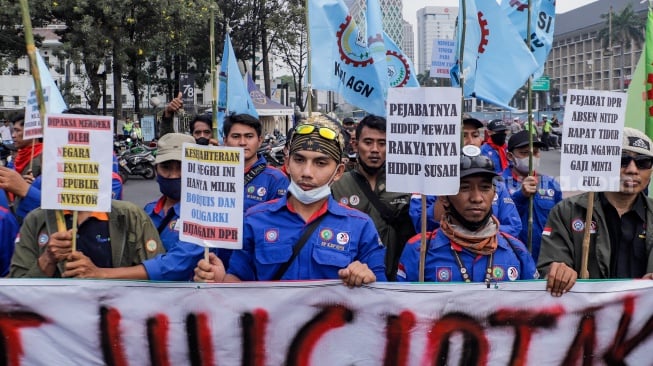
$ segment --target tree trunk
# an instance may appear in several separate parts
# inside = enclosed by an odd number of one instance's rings
[[[120,61],[118,56],[120,51],[120,46],[114,41],[112,64],[113,78],[113,82],[114,108],[113,115],[116,127],[118,120],[122,118],[122,65]]]

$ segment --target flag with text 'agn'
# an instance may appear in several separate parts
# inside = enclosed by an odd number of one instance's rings
[[[384,39],[382,34],[365,35],[351,16],[347,7],[341,0],[309,0],[309,29],[311,50],[309,55],[311,62],[310,76],[312,88],[337,92],[349,103],[359,107],[369,113],[380,116],[385,116],[385,92],[387,84],[380,81],[372,50],[368,46],[368,39]]]

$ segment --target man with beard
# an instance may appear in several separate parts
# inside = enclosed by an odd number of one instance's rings
[[[642,278],[653,279],[653,229],[653,200],[642,193],[649,184],[653,166],[653,141],[640,131],[626,127],[623,134],[619,191],[613,192],[601,192],[595,194],[593,207],[587,268],[590,279],[621,278]],[[541,273],[547,275],[547,291],[554,296],[561,296],[572,288],[581,270],[582,260],[582,246],[588,202],[588,192],[562,200],[551,210],[547,223],[543,231],[538,266]]]
[[[489,135],[489,140],[484,143],[481,147],[482,154],[489,157],[493,162],[496,174],[501,174],[508,166],[507,152],[506,137],[506,133],[508,129],[505,123],[500,119],[495,119],[488,123],[486,131]]]
[[[491,160],[487,157],[480,154],[480,149],[475,146],[464,146],[461,158],[460,181],[460,189],[457,195],[440,197],[445,209],[440,228],[427,234],[427,248],[424,275],[425,282],[484,282],[489,286],[490,282],[539,278],[533,259],[522,242],[500,230],[499,223],[496,217],[492,215],[492,203],[495,192],[495,183],[498,178]],[[406,244],[400,260],[397,277],[400,282],[416,282],[419,278],[419,265],[421,236],[415,236]]]
[[[368,115],[356,127],[358,159],[358,166],[354,169],[345,173],[341,179],[332,185],[332,191],[335,198],[341,203],[366,213],[372,218],[382,241],[386,247],[386,274],[389,280],[395,279],[398,260],[405,242],[415,234],[408,212],[411,194],[407,193],[395,193],[386,191],[386,174],[385,170],[386,156],[386,118]]]

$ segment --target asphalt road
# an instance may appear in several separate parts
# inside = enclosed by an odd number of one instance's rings
[[[142,208],[148,203],[158,199],[160,195],[156,179],[150,180],[146,180],[140,177],[135,176],[131,176],[123,188],[123,199],[129,201],[133,202]],[[540,173],[553,176],[558,177],[560,173],[560,150],[541,151],[540,170],[539,168]]]

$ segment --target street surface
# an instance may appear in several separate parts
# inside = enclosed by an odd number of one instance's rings
[[[156,179],[151,180],[147,180],[137,176],[130,176],[123,188],[123,199],[134,203],[140,207],[144,207],[148,203],[158,199],[160,195]],[[558,177],[560,173],[560,150],[541,151],[540,173],[553,176]],[[576,192],[565,192],[564,195],[566,197]]]

